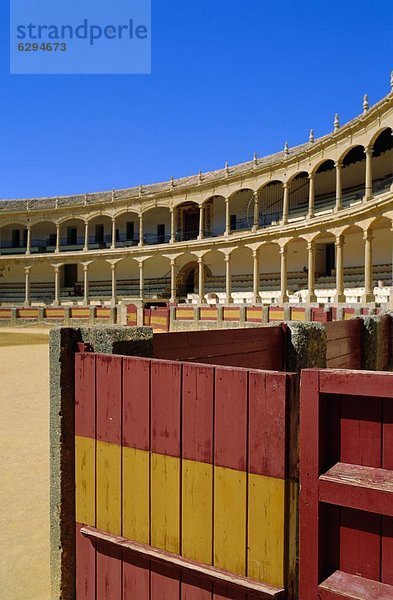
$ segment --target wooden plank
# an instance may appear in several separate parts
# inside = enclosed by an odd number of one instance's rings
[[[388,584],[393,585],[393,517],[382,516],[382,530],[381,553],[381,582]]]
[[[151,545],[177,554],[180,553],[180,462],[179,458],[158,454],[153,454],[151,458]]]
[[[81,530],[84,525],[77,522],[76,525],[76,558],[75,562],[76,566],[75,577],[75,587],[77,600],[96,600],[96,558],[95,541],[90,540],[81,534]]]
[[[121,446],[104,442],[97,441],[96,467],[97,471],[96,492],[96,519],[97,527],[118,536],[121,532]]]
[[[393,471],[393,401],[388,399],[382,399],[383,407],[383,414],[382,437],[382,468],[387,469]]]
[[[212,563],[213,502],[213,464],[183,459],[182,464],[182,555],[208,564]]]
[[[319,478],[319,497],[320,501],[369,512],[393,516],[393,504],[392,500],[393,486],[391,471],[364,466],[342,463],[338,463]]]
[[[101,540],[97,540],[97,583],[96,600],[122,600],[122,554],[121,549]]]
[[[347,395],[341,397],[341,441],[340,462],[347,463],[372,467],[381,467],[382,445],[382,403],[381,399]]]
[[[181,593],[181,600],[212,600],[212,593],[213,585],[211,580],[204,578],[195,576],[194,574],[184,573],[182,574]]]
[[[320,385],[320,392],[324,393],[376,397],[393,398],[393,373],[376,372],[368,371],[351,371],[326,369],[319,371]],[[304,369],[303,373],[309,371]]]
[[[247,600],[247,595],[244,591],[237,590],[232,587],[218,583],[217,582],[214,586],[213,600]]]
[[[181,419],[180,415],[181,395],[181,367],[180,363],[160,361],[151,361],[151,450],[156,453],[178,457],[180,456],[180,437]]]
[[[123,575],[123,600],[129,600],[134,598],[140,600],[150,600],[150,564],[149,560],[138,556],[126,549],[124,549],[122,555],[123,561],[122,565]]]
[[[189,460],[212,463],[213,458],[213,422],[214,400],[214,368],[208,366],[183,364],[182,392],[182,457]]]
[[[104,442],[121,445],[122,441],[122,421],[121,408],[122,386],[122,358],[118,356],[96,354],[96,379],[97,401],[97,439]]]
[[[340,570],[354,575],[358,575],[376,581],[380,581],[381,559],[381,516],[376,514],[345,508],[341,508],[341,514],[340,537]]]
[[[391,600],[393,597],[393,587],[382,583],[340,571],[336,571],[318,587],[318,597],[321,600],[340,600],[344,599],[351,600]]]
[[[157,549],[157,548],[132,541],[119,536],[114,536],[90,527],[84,527],[82,530],[83,535],[93,540],[102,540],[115,546],[122,549],[126,549],[132,552],[136,555],[148,559],[153,563],[161,564],[170,567],[175,570],[180,570],[199,577],[208,578],[215,582],[219,582],[226,586],[234,587],[251,594],[255,593],[260,600],[271,598],[285,598],[285,590],[258,582],[246,577],[236,575],[232,573],[188,559],[176,554]],[[169,596],[165,600],[173,597]]]
[[[151,593],[150,600],[166,600],[170,599],[177,600],[180,598],[181,589],[180,574],[178,570],[163,564],[153,564],[151,568]]]
[[[96,448],[95,439],[77,436],[75,438],[75,492],[76,520],[82,523],[93,526],[95,525],[95,485],[96,479],[95,466],[96,460]]]
[[[325,327],[326,331],[327,338],[327,342],[350,337],[351,338],[357,337],[361,335],[361,329],[362,325],[360,319],[353,319],[349,321],[337,321],[326,323]]]

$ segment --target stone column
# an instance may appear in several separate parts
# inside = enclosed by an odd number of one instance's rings
[[[90,263],[82,263],[84,276],[84,305],[87,306],[89,305],[89,287],[88,268]]]
[[[115,218],[112,218],[112,228],[111,245],[111,249],[115,249],[116,247],[116,222]]]
[[[1,237],[2,231],[0,227],[0,229],[0,256],[1,254]]]
[[[199,205],[199,232],[197,240],[198,239],[199,240],[203,239],[204,235],[204,207],[203,205]]]
[[[85,223],[85,228],[84,243],[84,247],[83,249],[84,251],[88,251],[89,247],[89,224],[87,220]]]
[[[365,252],[365,280],[364,284],[365,288],[365,292],[362,301],[366,303],[375,301],[373,290],[372,279],[372,244],[373,236],[371,231],[364,232]]]
[[[143,246],[144,242],[143,241],[143,214],[140,214],[139,217],[139,246]]]
[[[143,300],[144,294],[144,265],[143,261],[140,261],[139,264],[139,295],[141,300]]]
[[[281,268],[280,266],[281,276],[280,304],[287,302],[289,300],[287,292],[287,247],[281,247],[280,250]]]
[[[201,304],[205,302],[204,295],[204,268],[203,257],[198,257],[199,276],[198,279],[198,291],[199,301]]]
[[[172,206],[170,209],[171,232],[170,230],[170,243],[172,243],[172,245],[175,241],[175,210]]]
[[[30,295],[30,271],[32,267],[28,266],[24,268],[25,274],[25,297],[24,306],[30,306],[31,302]]]
[[[289,208],[289,183],[285,182],[283,185],[284,194],[283,199],[283,208],[282,223],[283,225],[287,223],[288,222]]]
[[[335,241],[336,253],[336,291],[335,302],[340,303],[346,300],[344,292],[344,281],[343,258],[344,244],[344,240],[343,236],[337,236]]]
[[[170,302],[175,304],[176,300],[176,290],[177,292],[176,285],[176,259],[172,258],[171,260],[170,258],[171,274],[171,295]]]
[[[60,279],[61,269],[62,265],[51,265],[54,267],[55,277],[55,294],[53,306],[59,306],[60,304]]]
[[[317,298],[315,292],[315,245],[313,242],[309,242],[307,247],[308,253],[308,292],[307,299],[308,303],[316,302]]]
[[[226,278],[226,301],[228,304],[232,302],[232,298],[231,295],[232,291],[231,270],[231,258],[229,254],[225,256]]]
[[[29,227],[27,227],[27,238],[26,251],[26,255],[30,255],[31,253],[31,228]]]
[[[116,291],[116,263],[111,263],[111,278],[112,290],[111,305],[112,307],[116,306],[117,302]]]
[[[253,257],[253,301],[255,304],[260,303],[259,290],[260,285],[259,270],[259,252],[258,250],[254,250],[252,255]]]
[[[56,224],[56,242],[55,253],[59,253],[60,251],[60,224]]]
[[[309,177],[309,200],[308,214],[307,216],[309,220],[314,217],[315,194],[315,174],[310,172]]]
[[[335,210],[338,211],[342,208],[342,162],[338,160],[335,164],[336,174],[336,197]]]
[[[259,226],[259,206],[258,193],[256,190],[254,193],[254,208],[253,221],[253,225],[252,230],[256,232]]]
[[[228,236],[230,235],[230,213],[229,198],[225,198],[225,214],[226,218],[225,235]]]
[[[365,193],[364,200],[367,201],[371,199],[373,195],[372,182],[372,162],[373,148],[374,147],[370,146],[366,148],[365,147],[366,163],[365,188]]]

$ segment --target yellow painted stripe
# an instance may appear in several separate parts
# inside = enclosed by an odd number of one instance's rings
[[[213,490],[213,465],[205,463],[187,460],[182,460],[182,553],[185,557],[209,564],[211,564],[212,558],[212,534]]]
[[[123,536],[142,543],[149,544],[149,527],[150,523],[149,506],[149,473],[150,465],[149,452],[123,446]]]
[[[224,308],[223,314],[224,320],[226,319],[239,320],[240,318],[240,310],[237,308]]]
[[[75,436],[75,474],[76,496],[76,518],[77,522],[92,526],[95,526],[95,440],[90,438]]]
[[[117,535],[121,535],[121,446],[100,441],[97,441],[97,495],[96,499],[97,505],[97,527],[107,532]]]
[[[214,472],[214,566],[227,570],[240,575],[245,575],[246,557],[245,549],[246,545],[246,489],[247,483],[246,472],[220,467],[215,467]]]
[[[304,322],[305,320],[305,311],[303,310],[297,310],[292,308],[291,313],[291,320],[296,321]]]
[[[151,545],[169,551],[179,554],[180,549],[180,462],[178,458],[156,454],[153,454],[151,460]]]
[[[248,523],[248,577],[280,587],[284,586],[284,531],[285,509],[285,480],[260,475],[250,474],[249,478]]]
[[[176,312],[176,319],[181,319],[192,320],[194,317],[194,311],[192,308],[191,310],[187,309],[177,309]]]

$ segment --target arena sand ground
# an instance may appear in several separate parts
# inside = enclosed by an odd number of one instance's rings
[[[49,600],[49,481],[48,350],[47,333],[43,330],[2,330],[0,335],[0,528],[2,541],[0,549],[0,597],[4,600]]]

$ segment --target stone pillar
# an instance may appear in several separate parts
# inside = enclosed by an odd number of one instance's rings
[[[63,265],[53,265],[55,273],[55,294],[53,306],[59,306],[60,304],[60,282],[61,266]]]
[[[176,259],[172,259],[170,260],[171,272],[171,295],[170,302],[175,304],[176,300],[176,290],[177,292],[176,285]]]
[[[372,162],[373,148],[374,147],[370,146],[366,148],[365,147],[366,163],[365,186],[365,193],[364,200],[367,201],[371,199],[373,195],[372,184]]]
[[[229,236],[230,232],[230,213],[229,198],[225,198],[225,212],[226,218],[225,235],[228,236]]]
[[[260,281],[259,274],[259,251],[257,250],[256,249],[253,253],[253,301],[255,304],[260,303],[259,290]]]
[[[203,257],[198,257],[199,276],[198,279],[198,291],[199,301],[200,303],[204,303],[205,299],[204,298],[204,268]]]
[[[89,305],[89,286],[88,269],[89,265],[87,264],[82,264],[83,265],[84,281],[84,305],[87,306]]]
[[[171,223],[170,238],[170,243],[172,243],[172,245],[175,241],[175,210],[172,206],[172,208],[170,208],[170,219]]]
[[[285,182],[283,185],[284,194],[283,199],[283,208],[282,223],[283,225],[287,223],[288,222],[289,208],[289,183]]]
[[[199,240],[203,239],[204,235],[204,207],[203,205],[199,205],[199,232],[197,240],[198,239]]]
[[[85,252],[88,251],[89,247],[89,224],[87,220],[85,223],[85,228],[84,243],[84,247],[83,249]]]
[[[308,216],[307,214],[308,219],[310,219],[315,216],[314,215],[315,193],[315,174],[310,172],[309,177],[309,199]]]
[[[343,258],[344,244],[344,240],[343,236],[337,236],[335,243],[336,251],[336,291],[335,302],[340,303],[346,300],[344,292],[344,277]]]
[[[372,243],[373,237],[371,231],[367,231],[364,233],[365,251],[365,280],[364,284],[365,288],[365,292],[362,301],[366,303],[375,301],[373,290],[372,279]]]
[[[111,266],[111,278],[112,290],[111,305],[112,307],[116,306],[117,302],[116,291],[116,263],[112,263]]]
[[[287,292],[287,247],[281,247],[280,250],[281,268],[280,266],[281,277],[280,304],[287,302],[289,300]]]
[[[253,225],[252,230],[256,232],[259,226],[259,206],[258,193],[256,190],[254,193],[254,208],[253,221]]]
[[[232,301],[231,293],[232,291],[231,270],[231,258],[229,254],[225,255],[226,277],[226,300],[227,304],[231,303]]]
[[[144,242],[143,241],[143,214],[140,214],[139,217],[139,246],[143,246]]]
[[[1,235],[2,231],[0,227],[0,256],[1,254],[1,246],[2,248],[1,243]]]
[[[31,302],[30,295],[30,271],[32,267],[28,266],[24,268],[25,274],[25,297],[24,306],[30,306]]]
[[[144,266],[143,261],[140,261],[139,264],[139,296],[141,300],[143,300],[144,294]]]
[[[26,255],[30,255],[31,253],[31,228],[29,227],[27,227],[27,238],[26,251]]]
[[[337,211],[341,210],[342,206],[342,162],[338,160],[335,164],[336,174],[336,197],[335,210]]]
[[[112,228],[111,245],[111,249],[115,249],[116,247],[116,222],[115,218],[112,218]]]
[[[308,289],[307,302],[309,303],[316,302],[317,298],[315,292],[315,245],[313,242],[309,242],[307,247],[308,253]]]
[[[60,251],[60,224],[56,224],[56,242],[55,253],[59,253]]]

